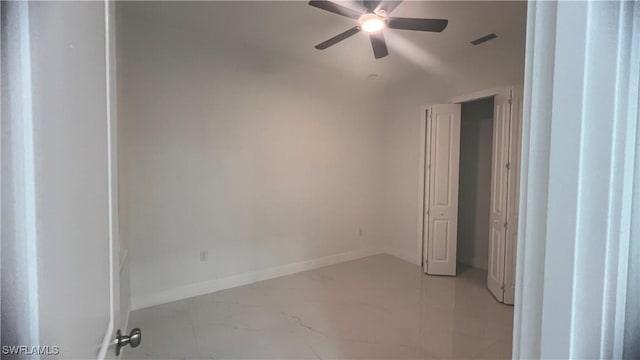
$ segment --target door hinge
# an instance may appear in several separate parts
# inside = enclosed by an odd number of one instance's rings
[[[508,102],[511,106],[512,102],[512,98],[511,97],[508,99]]]
[[[501,286],[501,290],[504,291],[505,289],[505,287],[503,283]]]
[[[426,212],[427,218],[429,216],[430,212],[428,209]]]
[[[430,163],[427,165],[427,169],[431,169],[431,164]]]
[[[510,170],[510,162],[507,162],[505,165],[506,169],[509,170]]]
[[[504,224],[504,228],[507,229],[508,223],[509,222],[505,222]]]

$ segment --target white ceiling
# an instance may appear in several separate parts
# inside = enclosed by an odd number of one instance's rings
[[[526,2],[440,1],[404,1],[390,16],[449,19],[449,26],[441,33],[433,33],[387,29],[385,33],[390,55],[375,61],[366,33],[360,33],[326,50],[315,50],[315,45],[355,25],[354,20],[309,6],[306,1],[238,1],[228,2],[214,1],[209,2],[166,2],[118,3],[120,14],[124,14],[128,21],[135,21],[138,29],[147,29],[164,35],[166,41],[197,43],[201,49],[229,61],[253,61],[273,71],[296,68],[311,69],[315,67],[330,68],[347,75],[363,77],[375,72],[383,81],[393,81],[410,76],[418,71],[437,74],[452,71],[456,63],[490,62],[497,57],[513,56],[521,57],[524,48],[526,15]],[[473,46],[468,42],[489,33],[496,33],[498,38],[479,46]],[[340,2],[346,6],[354,7],[354,3]]]

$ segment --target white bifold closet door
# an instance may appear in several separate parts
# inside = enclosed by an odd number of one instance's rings
[[[520,174],[521,141],[522,137],[522,112],[523,86],[515,86],[512,91],[511,111],[509,137],[508,182],[507,211],[507,218],[505,256],[504,298],[503,302],[507,304],[514,304],[515,290],[516,256],[519,212]]]
[[[507,217],[508,175],[509,141],[510,119],[511,115],[510,89],[494,96],[494,110],[491,181],[490,216],[489,253],[487,279],[487,286],[492,293],[499,301],[503,301],[504,295],[505,256]]]
[[[489,255],[487,282],[488,288],[497,299],[507,304],[513,304],[515,292],[515,265],[516,257],[519,198],[520,166],[522,119],[522,86],[516,86],[496,95],[494,99],[494,120],[490,214]]]
[[[487,287],[498,301],[513,305],[515,290],[515,262],[516,258],[520,171],[522,102],[522,86],[505,89],[494,96],[494,109],[491,180],[489,251],[487,279]],[[429,106],[426,124],[424,234],[426,238],[424,250],[425,265],[424,269],[426,273],[436,275],[456,275],[456,261],[457,237],[461,104],[440,104]]]
[[[427,234],[426,265],[425,269],[428,274],[439,275],[456,275],[457,230],[460,138],[461,104],[440,104],[431,106],[428,110],[426,152],[425,203],[428,204],[425,214],[425,233]]]

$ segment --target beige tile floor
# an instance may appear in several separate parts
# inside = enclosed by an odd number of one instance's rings
[[[427,276],[416,266],[388,255],[378,255],[309,271],[132,312],[130,324],[142,328],[144,341],[137,349],[126,349],[125,358],[184,359],[204,358],[225,359],[430,359],[445,358],[468,359],[487,359],[510,358],[511,348],[513,307],[498,303],[486,289],[486,272],[475,268],[460,269],[457,277]]]

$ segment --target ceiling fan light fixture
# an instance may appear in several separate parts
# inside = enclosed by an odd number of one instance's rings
[[[384,37],[383,28],[406,30],[432,32],[441,32],[447,27],[448,19],[413,18],[395,17],[389,17],[387,14],[391,13],[403,0],[357,0],[362,1],[362,5],[358,11],[341,5],[329,0],[310,0],[308,5],[358,21],[357,25],[321,43],[314,46],[319,50],[324,50],[344,40],[349,38],[362,31],[369,33],[369,38],[373,51],[375,59],[383,58],[389,54]]]
[[[385,27],[385,21],[381,17],[377,15],[372,13],[362,15],[359,19],[359,22],[362,29],[366,32],[372,33],[377,32],[381,30]]]

